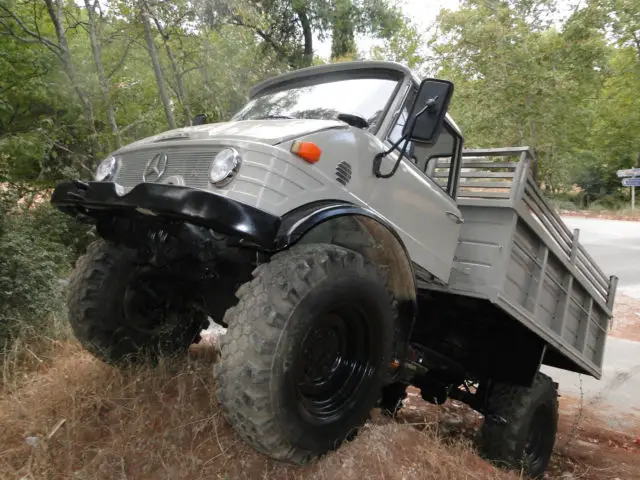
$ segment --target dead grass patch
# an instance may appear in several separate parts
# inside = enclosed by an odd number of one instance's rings
[[[55,358],[40,365],[37,371],[9,386],[3,386],[0,394],[0,478],[55,479],[152,479],[282,479],[353,480],[365,478],[399,480],[427,479],[464,480],[518,479],[521,475],[496,469],[476,455],[471,442],[481,418],[462,404],[450,401],[440,408],[424,403],[413,388],[406,407],[395,421],[374,413],[355,439],[313,465],[298,467],[271,460],[256,452],[239,438],[221,416],[214,398],[215,386],[212,371],[217,354],[211,344],[197,346],[186,360],[164,363],[155,368],[132,368],[121,371],[99,362],[73,342],[58,345]],[[560,478],[566,471],[584,479],[631,478],[640,471],[627,462],[615,471],[613,464],[589,451],[579,441],[556,454],[549,478]],[[618,461],[632,453],[604,441],[598,444]]]
[[[209,344],[195,348],[188,360],[163,364],[155,368],[132,368],[121,372],[95,359],[75,344],[69,343],[58,349],[57,358],[11,388],[5,388],[0,395],[0,478],[69,479],[219,479],[270,478],[350,479],[373,478],[396,479],[503,479],[518,477],[497,470],[476,456],[468,443],[460,440],[452,441],[439,437],[427,418],[421,430],[377,415],[361,430],[357,438],[313,465],[302,468],[270,460],[245,444],[222,418],[214,398],[215,384],[212,373],[215,351]]]

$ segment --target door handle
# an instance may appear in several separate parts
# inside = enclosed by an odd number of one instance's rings
[[[461,218],[457,213],[453,212],[446,212],[446,215],[453,221],[457,224],[462,224],[464,223],[464,219]]]

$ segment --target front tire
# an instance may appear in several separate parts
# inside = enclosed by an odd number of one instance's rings
[[[193,298],[193,291],[187,283],[178,281],[168,270],[137,262],[134,250],[100,239],[90,245],[86,254],[79,259],[71,278],[68,299],[69,319],[75,336],[88,351],[109,364],[154,362],[162,355],[174,355],[184,353],[207,325],[207,317],[203,310]]]
[[[337,447],[363,424],[379,398],[391,355],[396,311],[395,304],[380,270],[355,252],[334,245],[303,245],[273,256],[270,263],[262,265],[254,271],[254,279],[238,290],[239,303],[227,312],[224,320],[229,326],[221,344],[221,361],[218,366],[219,387],[217,397],[226,418],[243,439],[259,451],[273,458],[299,464],[304,464]]]
[[[558,415],[557,389],[551,378],[538,372],[531,388],[515,385],[496,383],[492,387],[487,400],[487,410],[491,415],[484,423],[479,433],[479,450],[484,457],[501,466],[524,471],[524,473],[533,478],[541,478],[546,470],[553,451],[557,429]]]

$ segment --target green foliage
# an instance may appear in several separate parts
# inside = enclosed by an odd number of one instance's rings
[[[465,132],[467,147],[527,145],[535,149],[539,159],[537,178],[554,194],[570,190],[574,184],[584,188],[587,202],[618,190],[620,183],[615,177],[615,169],[631,165],[640,147],[637,134],[640,118],[636,113],[640,108],[637,104],[638,78],[637,62],[630,47],[617,48],[608,42],[604,26],[607,18],[616,18],[617,1],[605,8],[599,3],[575,9],[563,23],[551,23],[557,2],[551,0],[509,1],[487,0],[464,0],[457,11],[442,10],[432,42],[438,61],[436,74],[454,81],[456,90],[452,104],[452,113]]]
[[[353,12],[353,8],[351,0],[337,0],[336,2],[333,23],[332,39],[331,58],[334,59],[340,58],[353,53],[356,51],[356,45],[354,35]]]
[[[68,272],[80,246],[82,235],[76,228],[74,232],[66,228],[68,222],[60,222],[61,216],[46,204],[28,209],[16,207],[15,194],[5,192],[0,198],[0,213],[2,213],[2,222],[0,226],[0,345],[4,348],[27,330],[43,335],[48,335],[51,328],[50,314],[63,310],[64,277]]]
[[[402,63],[419,73],[424,73],[427,68],[427,54],[425,48],[427,41],[424,35],[419,32],[417,27],[407,18],[401,24],[382,45],[375,46],[370,53],[372,59],[393,61]]]
[[[579,160],[576,164],[572,177],[574,181],[582,190],[585,200],[586,207],[593,199],[601,197],[609,193],[613,189],[615,189],[616,176],[607,165],[601,163],[598,157],[591,152],[585,152],[579,156]]]
[[[620,210],[628,205],[628,200],[624,196],[619,193],[611,194],[605,195],[590,204],[589,208],[593,210],[614,211]]]
[[[633,48],[624,47],[615,51],[612,56],[608,66],[609,74],[605,80],[596,107],[597,115],[593,124],[593,142],[599,149],[606,161],[615,163],[624,167],[636,166],[640,160],[640,116],[640,98],[637,93],[640,89],[640,63]]]

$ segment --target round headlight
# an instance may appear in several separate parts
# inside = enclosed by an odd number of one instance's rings
[[[117,165],[117,161],[115,157],[111,156],[101,162],[97,168],[94,179],[97,181],[103,181],[110,177],[114,175],[116,170]]]
[[[225,148],[217,154],[212,162],[209,175],[211,183],[219,187],[221,187],[229,183],[235,176],[240,168],[241,160],[240,154],[234,148]]]

